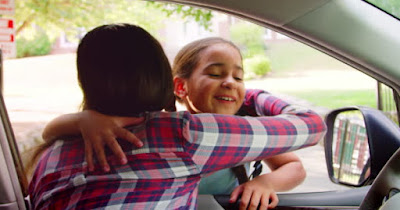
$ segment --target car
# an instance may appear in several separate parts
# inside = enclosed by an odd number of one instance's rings
[[[277,209],[396,209],[400,204],[400,150],[399,110],[400,72],[400,22],[399,17],[389,10],[384,10],[370,1],[356,0],[282,0],[278,1],[268,0],[249,0],[243,1],[221,0],[162,0],[161,2],[173,3],[193,6],[217,11],[232,15],[278,32],[320,51],[379,81],[378,96],[378,105],[377,109],[355,105],[330,111],[325,117],[328,129],[324,144],[327,167],[330,179],[336,184],[350,186],[351,189],[321,192],[291,193],[278,194],[279,202]],[[30,209],[26,191],[27,181],[4,101],[3,95],[0,95],[0,166],[2,171],[0,175],[0,209]],[[228,195],[207,195],[199,197],[198,209],[236,209],[238,204],[230,204]],[[389,101],[383,99],[386,93],[389,97]],[[382,91],[384,86],[390,93]],[[392,106],[386,107],[387,102]]]

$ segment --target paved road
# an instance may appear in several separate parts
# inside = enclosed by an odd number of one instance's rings
[[[308,192],[323,191],[340,190],[349,189],[343,186],[332,183],[329,178],[326,167],[324,149],[322,145],[317,145],[312,147],[299,150],[295,152],[301,159],[307,172],[307,176],[305,181],[299,186],[291,191],[289,192]]]
[[[4,63],[4,91],[5,101],[17,140],[22,150],[32,144],[36,139],[40,139],[40,133],[45,123],[49,120],[61,114],[77,111],[82,97],[79,89],[77,85],[74,54],[46,56],[14,60],[6,60]],[[319,145],[313,147],[300,150],[296,152],[302,160],[307,171],[307,177],[303,184],[292,191],[296,192],[298,191],[307,192],[340,189],[345,188],[331,183],[328,177],[326,169],[323,147]],[[332,81],[337,79],[337,72],[332,71],[332,76],[326,76],[331,71],[324,71],[323,75],[318,72],[305,72],[302,74],[287,78],[274,78],[274,77],[245,82],[248,88],[257,88],[266,89],[276,93],[280,90],[290,88],[298,88],[311,89],[319,85],[321,89],[334,85]],[[347,77],[342,70],[340,76],[342,81],[341,86],[336,88],[371,88],[371,84],[376,84],[368,80],[360,80],[359,85],[354,85],[355,77],[364,77],[357,72],[347,72]],[[302,101],[295,98],[288,98],[312,107],[308,102]],[[318,108],[318,111],[322,114],[328,110]],[[343,81],[352,78],[348,83]]]

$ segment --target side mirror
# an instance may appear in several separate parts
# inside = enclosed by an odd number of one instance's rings
[[[400,130],[398,126],[388,118],[380,111],[366,107],[348,107],[335,110],[331,112],[327,115],[325,120],[328,128],[325,140],[325,154],[329,177],[335,183],[351,186],[358,187],[371,184],[384,165],[392,155],[400,146]]]

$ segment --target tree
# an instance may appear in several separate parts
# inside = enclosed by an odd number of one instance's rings
[[[264,29],[257,25],[251,23],[245,22],[240,22],[233,25],[230,29],[230,37],[233,42],[238,45],[242,52],[244,58],[249,58],[257,54],[265,54],[266,47],[264,41],[263,35],[264,33]]]
[[[131,0],[20,0],[15,2],[16,6],[16,12],[15,16],[16,24],[16,36],[33,25],[40,27],[50,35],[57,35],[62,31],[67,34],[76,33],[77,28],[83,28],[87,30],[98,25],[114,22],[126,22],[138,24],[150,31],[158,29],[166,15],[176,14],[185,17],[193,18],[206,28],[210,25],[210,20],[212,16],[211,12],[186,6]]]
[[[187,18],[194,19],[199,25],[204,27],[205,29],[209,30],[210,22],[210,21],[213,16],[212,17],[212,12],[208,10],[199,9],[189,6],[181,5],[169,4],[165,4],[158,3],[154,4],[154,6],[159,9],[163,12],[167,14],[167,16],[170,16],[176,14],[180,16],[182,18]]]

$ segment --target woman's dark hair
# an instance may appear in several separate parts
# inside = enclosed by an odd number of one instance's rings
[[[159,111],[163,109],[170,111],[175,111],[175,103],[173,91],[172,71],[168,60],[160,44],[156,39],[143,29],[137,26],[128,24],[112,24],[100,26],[87,33],[78,46],[77,57],[78,80],[83,92],[84,97],[83,102],[83,109],[88,109],[95,110],[104,114],[122,116],[136,116],[141,113],[147,111]],[[52,139],[43,143],[32,149],[32,155],[26,166],[26,170],[29,176],[32,172],[33,168],[43,151],[52,145],[58,139]]]
[[[172,76],[170,64],[159,42],[151,35],[143,29],[137,26],[129,24],[113,24],[100,26],[87,33],[81,41],[78,48],[77,55],[78,80],[83,92],[83,109],[91,109],[107,115],[130,116],[135,116],[146,111],[159,111],[163,109],[167,109],[174,101]]]

